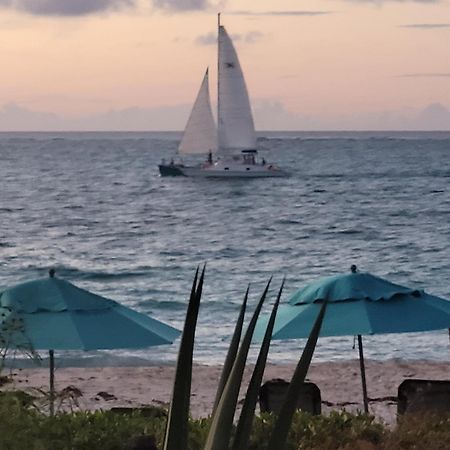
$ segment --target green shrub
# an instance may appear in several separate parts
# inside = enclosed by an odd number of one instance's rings
[[[376,422],[374,417],[361,414],[352,414],[345,412],[333,412],[328,416],[319,415],[315,416],[305,412],[298,411],[294,416],[288,439],[288,450],[319,449],[323,450],[344,448],[348,445],[352,444],[349,448],[370,448],[381,443],[385,432],[384,426]],[[255,423],[252,439],[251,450],[265,450],[267,437],[270,435],[274,420],[274,416],[270,414],[262,414]],[[358,441],[358,447],[354,445]],[[368,447],[363,447],[367,443]]]
[[[3,392],[0,398],[0,448],[3,450],[29,449],[37,430],[39,430],[40,421],[42,416],[35,410],[29,406],[25,406],[19,393],[13,392]],[[32,448],[38,449],[43,447],[36,446]]]
[[[207,437],[211,424],[211,418],[203,418],[199,419],[191,419],[189,422],[189,444],[188,446],[189,450],[203,450],[204,445],[206,442]],[[162,446],[158,447],[162,449]]]
[[[163,447],[166,419],[162,413],[149,416],[136,412],[125,414],[109,411],[65,413],[50,417],[41,413],[28,403],[24,404],[21,398],[14,393],[3,393],[0,397],[0,450],[123,450],[125,445],[132,437],[142,435],[154,435],[159,449]],[[288,450],[329,450],[333,449],[348,450],[423,450],[447,450],[450,446],[450,414],[432,415],[410,415],[402,417],[397,426],[391,430],[375,420],[372,416],[342,412],[333,412],[328,416],[315,416],[302,412],[297,412],[294,417],[288,440]],[[263,414],[254,420],[249,450],[265,450],[274,422],[274,416],[270,414]],[[190,419],[188,443],[189,450],[202,450],[205,443],[211,419]]]
[[[410,450],[415,449],[420,450],[424,449],[429,450],[448,450],[450,447],[450,413],[430,414],[419,414],[408,414],[400,418],[396,427],[392,432],[388,434],[383,446],[383,450]]]
[[[141,434],[154,435],[160,446],[163,440],[166,419],[162,417],[155,417],[150,419],[138,413],[127,415],[118,414],[110,411],[86,412],[79,412],[67,414],[58,414],[52,417],[43,414],[32,408],[26,407],[13,395],[8,396],[2,396],[0,403],[0,449],[5,450],[76,450],[90,450],[95,449],[122,450],[126,442],[133,436]]]

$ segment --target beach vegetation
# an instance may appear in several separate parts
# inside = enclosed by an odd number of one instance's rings
[[[234,423],[239,395],[248,354],[258,318],[267,296],[271,281],[270,279],[255,309],[241,341],[245,311],[248,298],[248,287],[245,295],[229,348],[218,387],[211,418],[211,422],[203,450],[228,450],[230,446],[234,450],[244,450],[248,448],[259,390],[263,377],[278,306],[285,281],[283,281],[269,319],[257,361],[247,391],[239,420],[236,429]],[[189,417],[189,401],[190,397],[195,330],[201,299],[205,268],[203,270],[197,285],[198,268],[192,286],[178,357],[172,399],[170,406],[163,450],[187,450],[187,432]],[[281,450],[286,448],[289,430],[294,416],[301,387],[307,374],[318,339],[327,304],[324,302],[317,317],[291,381],[287,394],[273,428],[267,450]]]
[[[32,406],[26,405],[13,393],[6,393],[0,397],[0,448],[6,450],[125,450],[132,439],[141,436],[153,436],[158,449],[163,448],[166,425],[166,416],[157,414],[150,417],[137,411],[127,414],[121,414],[111,411],[60,413],[50,416],[41,412]],[[298,410],[293,417],[286,445],[286,450],[375,450],[414,450],[418,449],[437,450],[445,450],[449,448],[450,438],[450,414],[431,415],[427,414],[408,415],[399,419],[397,426],[391,428],[368,415],[336,411],[328,415],[313,415]],[[254,419],[247,450],[267,450],[268,440],[273,429],[276,417],[272,414],[264,413]],[[192,419],[188,420],[188,435],[187,446],[188,450],[203,450],[211,422],[210,418]]]
[[[407,414],[399,418],[396,428],[391,432],[386,433],[383,445],[385,450],[396,449],[416,449],[439,450],[448,450],[450,447],[450,413],[431,414],[433,413],[425,413]]]
[[[297,410],[298,398],[314,353],[327,305],[323,303],[304,348],[278,415],[266,413],[255,415],[259,389],[262,381],[277,311],[285,281],[279,289],[242,406],[240,417],[235,421],[239,395],[248,354],[256,324],[269,290],[271,279],[267,283],[245,331],[243,327],[249,292],[247,288],[223,368],[211,416],[194,420],[190,415],[191,382],[195,334],[205,275],[205,266],[201,272],[197,269],[192,285],[178,357],[171,402],[168,411],[160,407],[136,408],[118,408],[108,411],[80,411],[75,390],[64,392],[56,415],[47,415],[48,408],[42,407],[42,400],[48,398],[43,390],[35,396],[19,391],[0,391],[0,450],[39,450],[43,449],[62,450],[119,450],[155,447],[162,450],[344,450],[397,450],[427,449],[438,450],[450,449],[450,414],[406,416],[400,418],[396,427],[392,429],[367,414],[354,414],[343,411],[334,411],[327,415],[314,415]],[[73,407],[62,407],[68,400]]]
[[[40,355],[35,350],[29,341],[26,336],[24,322],[11,308],[2,306],[0,309],[0,386],[11,381],[11,376],[7,375],[3,375],[6,361],[10,364],[17,358],[29,358],[39,365],[41,361]]]

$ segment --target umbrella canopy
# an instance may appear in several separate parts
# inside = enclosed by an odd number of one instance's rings
[[[181,333],[174,328],[118,303],[87,291],[59,278],[50,277],[23,283],[5,290],[0,296],[0,336],[11,347],[30,347],[37,350],[79,350],[139,348],[172,343]]]
[[[50,415],[54,414],[54,350],[81,350],[135,348],[141,348],[172,343],[181,333],[174,328],[111,300],[81,289],[66,281],[54,277],[54,270],[49,270],[50,277],[23,283],[5,290],[0,296],[0,347],[8,349],[14,348],[25,350],[49,350],[50,386]]]
[[[299,290],[290,297],[289,304],[280,306],[275,324],[272,339],[288,339],[308,337],[322,302],[327,299],[328,304],[321,330],[320,336],[338,336],[429,331],[450,328],[450,301],[428,294],[423,291],[404,287],[367,273],[354,272],[347,274],[321,278]],[[264,316],[260,321],[255,332],[255,338],[262,339],[268,318]]]
[[[368,404],[362,339],[361,334],[372,334],[395,333],[429,331],[450,328],[450,301],[427,294],[423,291],[404,287],[367,273],[356,272],[356,266],[352,266],[351,273],[321,278],[296,292],[289,300],[289,304],[280,306],[271,339],[283,339],[308,338],[323,301],[328,302],[326,311],[319,336],[334,336],[357,335],[363,392],[364,408],[368,413]],[[267,326],[268,316],[263,316],[257,325],[255,332],[255,340],[262,340]]]

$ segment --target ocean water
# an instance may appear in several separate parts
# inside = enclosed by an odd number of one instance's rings
[[[247,284],[250,283],[250,307],[255,305],[269,277],[274,276],[270,296],[273,301],[283,277],[287,277],[282,302],[303,285],[320,276],[347,272],[353,263],[361,270],[450,299],[450,133],[355,133],[351,132],[309,133],[259,133],[260,154],[291,172],[289,179],[221,180],[159,177],[157,163],[174,155],[180,133],[0,133],[0,288],[26,280],[47,276],[48,269],[55,266],[57,276],[181,328],[196,266],[208,263],[197,334],[195,361],[210,364],[222,363]],[[378,359],[395,358],[449,360],[449,331],[364,337],[366,358]],[[143,364],[174,363],[179,341],[171,345],[136,351],[57,352],[58,365]],[[353,337],[320,338],[314,361],[357,358]],[[293,362],[298,360],[304,341],[274,341],[269,358],[271,362]]]

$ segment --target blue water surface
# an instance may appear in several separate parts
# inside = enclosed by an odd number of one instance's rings
[[[350,132],[310,133],[261,133],[258,142],[261,155],[292,173],[288,179],[221,180],[159,177],[157,165],[161,159],[175,155],[180,133],[0,133],[0,287],[47,275],[49,267],[55,267],[58,276],[181,328],[194,272],[198,264],[208,263],[196,343],[196,363],[221,364],[246,287],[250,283],[250,303],[253,308],[270,276],[274,276],[270,293],[272,302],[284,276],[286,281],[283,299],[316,277],[348,271],[351,264],[392,281],[450,298],[450,133],[354,133]],[[438,332],[364,337],[366,357],[377,359],[395,358],[449,360],[448,330]],[[58,355],[59,365],[142,364],[174,363],[179,341],[172,345],[145,350],[79,353],[69,352]],[[357,358],[352,337],[320,339],[315,361]],[[269,358],[273,362],[293,362],[298,360],[304,341],[275,341]]]

